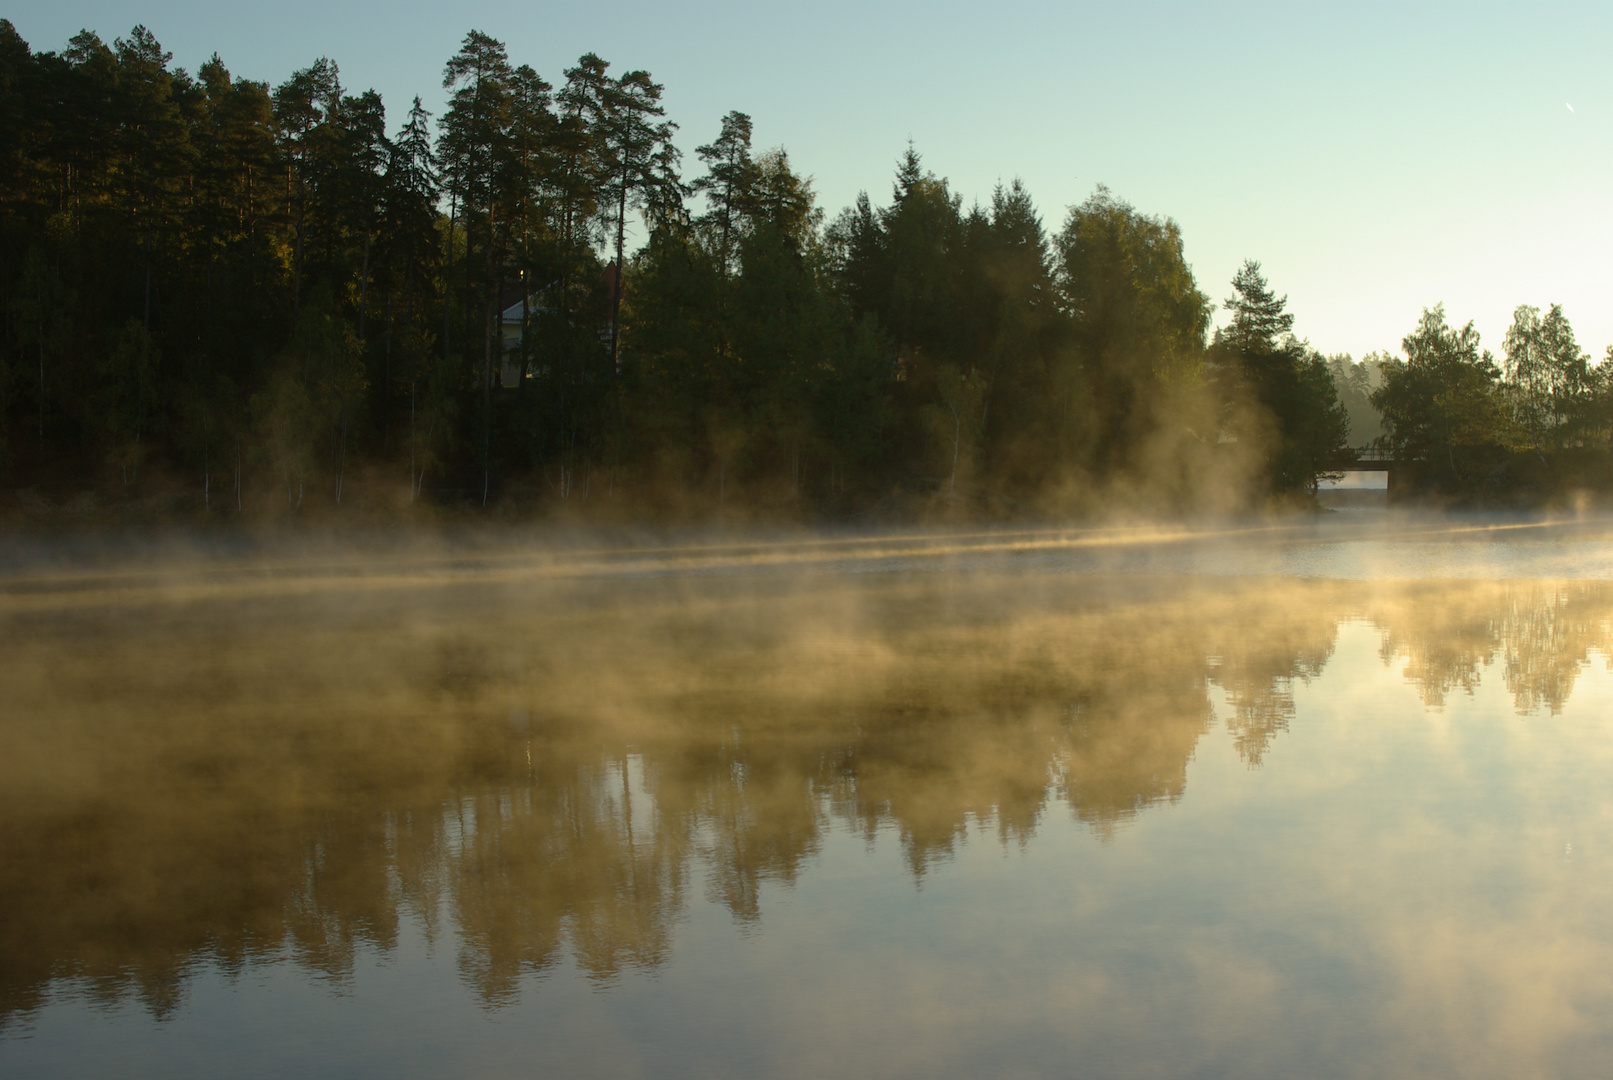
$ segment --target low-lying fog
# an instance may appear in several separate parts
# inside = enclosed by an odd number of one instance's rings
[[[8,550],[0,593],[0,1072],[208,1075],[258,1061],[264,1074],[491,1075],[513,1070],[656,1075],[960,1075],[1063,1072],[1090,1060],[1106,1075],[1590,1075],[1613,1041],[1613,727],[1613,547],[1606,524],[1379,517],[1198,531],[1108,530],[684,538],[680,543],[496,535],[239,544]]]

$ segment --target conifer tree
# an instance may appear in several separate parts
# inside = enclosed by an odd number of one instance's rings
[[[1256,260],[1246,260],[1232,281],[1234,292],[1224,306],[1234,314],[1230,324],[1218,337],[1218,354],[1225,357],[1223,392],[1229,399],[1229,425],[1242,440],[1262,444],[1268,492],[1280,496],[1302,492],[1314,494],[1320,478],[1327,475],[1331,462],[1347,448],[1349,422],[1325,359],[1293,336],[1294,316],[1286,311],[1287,298],[1274,295]]]
[[[625,228],[628,209],[646,209],[656,218],[681,207],[682,188],[676,171],[681,152],[670,141],[678,125],[658,119],[666,114],[660,103],[662,88],[646,71],[633,70],[606,85],[595,122],[600,175],[614,215],[614,242],[616,271],[611,286],[610,353],[613,368],[619,367],[620,311],[625,254]]]
[[[398,297],[394,312],[388,317],[382,395],[391,395],[391,356],[395,327],[401,324],[404,340],[410,343],[408,362],[412,378],[425,355],[420,347],[426,330],[424,298],[436,263],[439,180],[429,126],[430,116],[416,95],[405,123],[391,144],[383,184],[383,205],[390,292]]]
[[[699,220],[701,227],[709,234],[720,265],[726,274],[731,259],[736,224],[745,213],[756,178],[756,167],[751,156],[752,121],[747,114],[733,110],[723,118],[719,135],[712,143],[697,148],[697,155],[707,168],[707,174],[690,183],[691,192],[705,197],[708,210]]]
[[[503,240],[497,195],[500,166],[507,156],[512,72],[504,45],[480,31],[471,31],[445,69],[443,86],[451,91],[449,107],[443,118],[439,151],[449,186],[465,212],[467,277],[473,245],[480,245],[483,355],[476,379],[481,399],[482,432],[481,443],[482,500],[484,506],[490,493],[491,469],[492,384],[496,371],[494,354],[502,335],[497,322]]]
[[[342,100],[340,121],[341,157],[338,190],[346,226],[359,237],[357,316],[357,338],[361,345],[367,340],[371,271],[371,249],[383,210],[385,177],[384,173],[391,150],[386,134],[384,108],[379,94],[371,90]]]
[[[1277,297],[1269,287],[1257,260],[1246,260],[1232,279],[1233,295],[1225,301],[1224,307],[1233,313],[1231,322],[1223,335],[1225,343],[1233,349],[1248,353],[1270,354],[1278,350],[1284,338],[1292,332],[1295,317],[1286,311],[1287,297]]]
[[[293,267],[293,321],[299,312],[303,296],[304,273],[310,212],[318,213],[319,183],[327,175],[326,154],[333,131],[326,124],[333,119],[342,99],[338,67],[327,58],[320,58],[311,66],[296,72],[274,92],[275,119],[279,127],[282,151],[288,163],[287,200],[294,236]]]

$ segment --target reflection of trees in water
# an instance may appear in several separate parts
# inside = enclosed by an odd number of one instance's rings
[[[1479,667],[1490,663],[1496,646],[1495,623],[1497,614],[1495,600],[1484,585],[1477,583],[1471,591],[1412,587],[1407,593],[1374,604],[1374,620],[1383,632],[1380,655],[1387,665],[1404,656],[1403,677],[1417,689],[1426,707],[1441,708],[1450,693],[1459,689],[1471,695],[1479,681]]]
[[[1532,712],[1543,707],[1553,715],[1560,713],[1592,649],[1607,657],[1610,653],[1610,612],[1605,588],[1580,586],[1568,588],[1539,588],[1513,591],[1503,629],[1503,654],[1506,660],[1505,681],[1520,712]]]
[[[1222,688],[1233,711],[1226,724],[1240,755],[1251,767],[1258,766],[1276,734],[1286,731],[1296,712],[1293,694],[1294,681],[1307,682],[1320,674],[1334,649],[1337,621],[1325,608],[1311,613],[1309,618],[1288,614],[1292,602],[1281,595],[1250,599],[1253,607],[1242,612],[1235,632],[1224,635],[1223,651],[1209,659],[1210,677]]]
[[[1603,583],[1510,583],[1464,582],[1459,585],[1439,584],[1410,585],[1371,603],[1372,618],[1384,633],[1380,652],[1386,664],[1404,657],[1403,673],[1429,708],[1442,708],[1449,693],[1460,690],[1472,694],[1481,681],[1482,670],[1501,658],[1503,680],[1520,714],[1543,709],[1556,716],[1562,709],[1593,651],[1606,657],[1613,653],[1613,590]]]
[[[1025,844],[1054,805],[1108,837],[1145,808],[1183,796],[1189,759],[1212,720],[1210,685],[1226,693],[1229,734],[1252,766],[1295,716],[1293,689],[1329,662],[1340,618],[1368,611],[1426,703],[1436,706],[1498,656],[1518,708],[1560,710],[1591,650],[1606,650],[1610,592],[1601,586],[1415,586],[1378,596],[1345,584],[1221,585],[1028,579],[969,584],[941,579],[852,590],[644,583],[539,595],[445,596],[328,610],[300,600],[261,605],[250,621],[203,606],[96,622],[12,618],[0,671],[26,719],[0,733],[0,1018],[39,1006],[52,981],[69,978],[105,1001],[135,996],[160,1016],[172,1011],[198,964],[236,973],[286,954],[325,979],[347,979],[362,952],[392,949],[406,919],[434,940],[453,934],[464,980],[489,1005],[512,999],[525,975],[568,963],[595,980],[664,962],[692,886],[746,923],[759,919],[766,883],[790,883],[805,872],[831,829],[895,834],[911,873],[925,875],[972,833],[990,827],[1001,842]]]
[[[558,762],[559,770],[535,770],[523,783],[505,784],[462,798],[455,811],[471,819],[460,824],[459,839],[448,859],[452,907],[460,934],[460,964],[467,980],[491,1002],[513,995],[522,972],[548,967],[559,958],[564,943],[580,968],[595,978],[609,979],[625,968],[653,966],[667,957],[671,943],[666,913],[682,904],[687,840],[654,816],[642,789],[634,793],[629,759],[619,758],[588,769],[576,761]]]

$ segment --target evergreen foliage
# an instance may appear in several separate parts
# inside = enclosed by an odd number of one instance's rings
[[[206,511],[298,512],[376,499],[492,504],[504,497],[564,505],[607,496],[631,511],[840,515],[934,507],[974,514],[1044,514],[1108,506],[1119,492],[1151,510],[1238,509],[1308,493],[1381,416],[1385,451],[1430,460],[1478,445],[1556,450],[1606,445],[1609,390],[1558,309],[1519,308],[1502,371],[1435,307],[1404,343],[1407,360],[1323,358],[1293,336],[1294,318],[1252,261],[1234,277],[1230,324],[1208,341],[1213,307],[1191,273],[1176,222],[1140,212],[1101,186],[1051,229],[1017,179],[970,207],[908,147],[897,161],[888,204],[863,196],[826,226],[808,179],[782,148],[755,148],[751,117],[730,111],[698,150],[699,175],[685,180],[658,82],[587,53],[553,85],[486,34],[471,31],[443,69],[446,108],[435,118],[416,97],[395,127],[376,92],[349,92],[334,61],[321,57],[275,86],[233,76],[216,55],[190,75],[140,26],[110,45],[84,31],[59,52],[36,52],[0,19],[0,436],[6,485],[137,494],[160,477]],[[641,219],[647,242],[630,252],[628,231]]]
[[[1319,479],[1328,474],[1330,464],[1347,451],[1349,419],[1326,360],[1292,335],[1294,316],[1286,311],[1287,300],[1271,291],[1258,262],[1248,259],[1233,279],[1234,294],[1223,305],[1233,314],[1228,327],[1219,334],[1214,350],[1227,402],[1228,427],[1241,438],[1258,440],[1271,448],[1265,462],[1264,485],[1272,495],[1285,496],[1300,492],[1314,493]]]

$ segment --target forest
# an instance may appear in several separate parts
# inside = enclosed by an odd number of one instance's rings
[[[1395,355],[1324,356],[1294,334],[1294,315],[1252,259],[1214,300],[1193,277],[1178,226],[1099,186],[1051,229],[1017,180],[970,206],[909,147],[898,156],[887,202],[865,195],[831,218],[786,150],[753,146],[751,118],[738,110],[716,120],[687,171],[653,76],[586,54],[552,82],[474,30],[444,65],[440,116],[415,99],[398,120],[374,91],[348,92],[333,61],[321,58],[275,85],[232,76],[219,56],[187,73],[143,26],[109,44],[85,30],[59,52],[36,51],[0,19],[0,485],[31,505],[128,506],[191,517],[495,511],[674,520],[1010,519],[1106,513],[1167,514],[1314,506],[1317,484],[1367,451],[1405,463],[1420,490],[1452,500],[1503,501],[1612,484],[1613,369],[1581,352],[1562,309],[1519,307],[1499,361],[1438,305],[1426,309]]]

